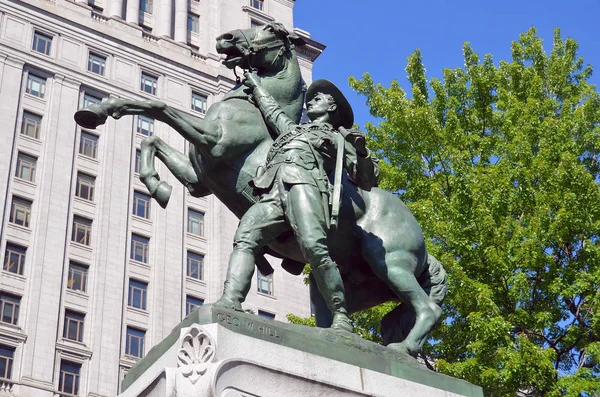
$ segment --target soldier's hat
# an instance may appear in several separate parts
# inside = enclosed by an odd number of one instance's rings
[[[339,89],[331,82],[325,79],[320,79],[313,82],[308,88],[306,94],[306,103],[310,102],[318,93],[328,94],[332,96],[337,106],[336,110],[338,117],[336,128],[340,126],[347,128],[353,127],[354,117],[352,109],[348,101]]]

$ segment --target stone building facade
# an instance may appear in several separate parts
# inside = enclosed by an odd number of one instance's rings
[[[180,152],[188,150],[185,141],[165,124],[143,117],[127,116],[90,131],[80,129],[73,120],[75,110],[110,96],[140,99],[158,99],[201,118],[209,105],[219,100],[236,83],[232,72],[222,66],[214,48],[215,37],[222,33],[276,20],[292,30],[294,0],[95,0],[88,2],[60,0],[2,0],[0,6],[0,186],[4,186],[0,199],[0,250],[3,266],[0,277],[0,390],[19,396],[81,395],[116,396],[120,380],[137,359],[165,337],[193,306],[216,300],[220,295],[237,220],[215,197],[192,198],[160,162],[156,162],[160,176],[174,187],[168,207],[164,210],[150,199],[137,173],[141,140],[154,133]],[[284,321],[287,313],[310,315],[309,293],[301,278],[288,275],[274,262],[274,278],[257,275],[245,307],[261,315]],[[294,29],[309,42],[300,52],[300,63],[306,82],[312,81],[312,63],[324,48],[301,29]]]

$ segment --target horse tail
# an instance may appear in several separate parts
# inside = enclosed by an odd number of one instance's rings
[[[407,304],[401,304],[384,316],[381,321],[381,332],[384,345],[392,343],[398,343],[404,340],[414,325],[415,321],[415,313]],[[418,279],[419,283],[424,290],[435,304],[440,305],[444,298],[447,292],[447,275],[443,265],[433,256],[427,253],[427,266],[425,270]]]

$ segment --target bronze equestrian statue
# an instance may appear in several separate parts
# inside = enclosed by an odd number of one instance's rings
[[[402,301],[401,305],[383,318],[382,323],[383,342],[390,347],[414,356],[418,353],[428,334],[441,316],[440,304],[446,292],[446,277],[442,264],[427,253],[421,228],[404,203],[392,194],[378,188],[363,191],[347,177],[342,179],[342,192],[339,219],[335,233],[329,233],[327,244],[331,258],[337,263],[344,285],[347,312],[351,313],[369,308],[387,301]],[[168,124],[191,143],[188,157],[165,144],[160,138],[153,136],[142,142],[140,178],[161,206],[166,206],[171,189],[154,170],[154,157],[158,157],[194,196],[204,196],[212,193],[240,218],[261,198],[249,183],[257,174],[259,167],[266,164],[267,156],[276,136],[268,127],[260,111],[252,99],[251,89],[239,82],[221,101],[211,105],[203,119],[178,111],[159,101],[142,101],[114,98],[78,111],[75,116],[77,123],[86,128],[93,128],[105,122],[108,116],[119,118],[124,115],[145,115]],[[256,71],[265,90],[278,102],[286,116],[296,124],[300,121],[306,87],[302,79],[295,51],[295,45],[303,45],[302,39],[275,22],[263,26],[230,32],[217,37],[217,51],[225,56],[224,65],[231,69],[237,67]],[[256,264],[263,269],[267,266],[261,254],[266,253],[283,258],[282,267],[294,274],[299,274],[307,260],[292,233],[283,234],[255,256]],[[318,327],[330,327],[333,320],[331,310],[311,277],[311,295]]]

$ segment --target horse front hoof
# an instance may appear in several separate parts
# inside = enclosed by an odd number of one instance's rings
[[[406,340],[399,343],[392,343],[387,345],[387,347],[392,349],[402,354],[414,357],[415,358],[417,357],[419,352],[419,346],[408,342]]]
[[[86,108],[80,110],[75,113],[74,117],[77,124],[84,128],[95,129],[96,127],[105,123],[108,116],[107,112],[104,109],[97,105],[93,105]]]
[[[172,187],[167,183],[161,180],[158,184],[152,196],[159,204],[162,208],[166,208],[169,201],[172,190]]]

